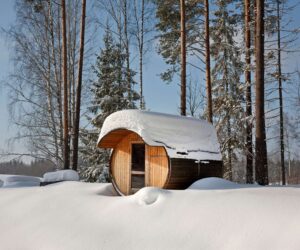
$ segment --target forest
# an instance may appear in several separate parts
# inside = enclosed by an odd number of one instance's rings
[[[162,58],[164,66],[159,74],[164,84],[178,85],[179,107],[173,107],[181,115],[204,119],[215,125],[222,152],[225,179],[246,183],[257,183],[265,186],[270,183],[293,184],[300,183],[299,124],[300,114],[300,69],[288,59],[299,56],[299,41],[300,24],[294,21],[292,15],[300,2],[291,0],[90,0],[15,0],[16,21],[9,29],[1,30],[13,48],[12,60],[14,67],[8,78],[3,84],[9,93],[9,108],[12,121],[18,128],[18,135],[13,139],[24,141],[28,148],[28,156],[34,157],[33,166],[41,162],[57,169],[72,169],[79,172],[81,179],[90,182],[109,181],[108,172],[109,151],[97,148],[97,139],[104,121],[107,116],[118,110],[131,109],[151,110],[147,106],[146,91],[151,91],[151,86],[145,77],[145,70],[155,66],[149,64],[149,58],[156,54]],[[1,152],[1,157],[23,157],[19,152]],[[0,166],[0,173],[4,168],[4,162]]]

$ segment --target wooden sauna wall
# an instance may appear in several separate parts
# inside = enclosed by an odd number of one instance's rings
[[[208,161],[208,164],[202,163],[198,163],[194,160],[186,159],[180,159],[173,158],[171,161],[171,171],[169,180],[165,188],[172,189],[184,189],[190,186],[194,182],[199,179],[210,177],[218,177],[222,178],[223,169],[223,165],[221,161]]]
[[[131,190],[131,143],[144,143],[141,137],[133,132],[123,138],[115,148],[112,155],[111,164],[111,170],[114,180],[120,191],[124,194],[130,194]],[[145,150],[145,186],[149,186],[164,187],[166,182],[168,178],[169,170],[169,161],[164,147],[153,147],[146,145]]]
[[[222,178],[223,176],[223,165],[222,161],[209,161],[209,163],[208,164],[202,163],[200,163],[200,166],[199,179],[203,178],[212,177],[217,177]]]
[[[166,153],[166,151],[164,147],[153,147],[146,145],[146,185],[149,186],[153,186],[157,187],[164,188],[166,183],[168,179],[169,169],[169,159]]]
[[[192,183],[198,179],[198,172],[199,172],[198,168],[199,164],[194,161],[196,160],[184,159],[174,158],[170,160],[171,170],[170,176],[166,186],[167,189],[184,189],[191,185]]]

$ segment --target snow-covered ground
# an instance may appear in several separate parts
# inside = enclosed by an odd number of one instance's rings
[[[30,176],[16,175],[6,175],[0,174],[0,187],[4,188],[23,187],[29,187],[40,186],[41,181],[42,182],[47,182],[72,181],[79,181],[79,176],[77,172],[73,170],[61,170],[53,172],[48,172],[44,174],[43,178]]]
[[[0,187],[10,188],[15,187],[27,187],[40,186],[41,178],[37,177],[30,176],[16,175],[4,175],[0,174]]]
[[[122,197],[116,196],[111,184],[96,184],[76,182],[63,182],[43,187],[33,187],[0,189],[0,249],[52,249],[191,249],[295,249],[299,249],[300,243],[300,189],[291,187],[266,187],[237,185],[217,178],[200,180],[189,189],[179,191],[163,190],[155,188],[144,188],[132,196]]]

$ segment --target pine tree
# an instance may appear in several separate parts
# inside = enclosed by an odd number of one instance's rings
[[[180,11],[180,1],[176,0],[152,0],[156,5],[156,16],[158,21],[156,27],[159,33],[159,42],[158,53],[162,55],[166,63],[170,66],[169,69],[161,74],[162,79],[167,82],[171,82],[175,73],[177,73],[180,69],[179,65],[180,65],[181,44],[180,33],[181,18]],[[197,0],[189,0],[185,2],[185,12],[186,34],[186,41],[187,53],[193,50],[194,53],[199,53],[199,39],[201,23],[200,17],[203,15],[203,5]]]
[[[256,72],[255,76],[256,84],[255,88],[256,96],[255,106],[256,116],[256,127],[255,162],[255,172],[256,180],[259,184],[264,185],[268,185],[268,175],[267,152],[266,138],[265,117],[265,100],[264,96],[265,82],[264,75],[265,71],[264,56],[264,11],[265,4],[264,1],[256,0],[257,13],[256,14],[256,23],[255,46]]]
[[[126,54],[121,50],[121,46],[115,42],[108,26],[103,39],[104,46],[96,60],[96,64],[94,67],[94,73],[96,74],[97,80],[92,83],[91,90],[93,97],[92,104],[89,108],[90,113],[95,117],[89,118],[94,129],[88,130],[86,129],[82,131],[81,141],[83,145],[81,149],[82,157],[84,161],[84,165],[80,171],[81,177],[87,181],[100,181],[99,177],[104,177],[107,181],[107,171],[109,156],[109,152],[106,150],[97,148],[97,139],[104,121],[108,115],[118,110],[136,108],[135,101],[139,100],[139,96],[135,91],[131,90],[131,96],[129,96],[128,73],[126,62]],[[131,70],[130,74],[132,87],[135,83],[132,77],[136,73]]]
[[[221,144],[221,149],[223,156],[225,170],[224,175],[225,178],[232,179],[232,162],[238,149],[243,149],[244,124],[243,120],[244,112],[242,104],[244,87],[241,83],[240,78],[242,71],[242,65],[240,57],[240,51],[237,43],[234,39],[238,32],[237,28],[238,16],[231,13],[232,1],[224,0],[217,0],[216,3],[217,9],[215,13],[215,18],[212,22],[212,38],[213,42],[212,47],[212,55],[215,62],[212,71],[213,110],[214,116],[214,121]]]
[[[83,65],[84,53],[85,30],[85,26],[86,6],[86,0],[82,0],[82,5],[81,24],[81,28],[80,51],[80,55],[78,65],[78,76],[76,88],[76,98],[75,109],[74,126],[73,147],[73,151],[72,168],[73,170],[77,170],[78,160],[78,153],[79,131],[80,120],[81,100],[82,78]]]
[[[185,4],[185,0],[180,0],[180,31],[181,51],[181,55],[180,59],[181,65],[181,103],[180,107],[181,111],[181,115],[185,116],[186,114],[186,23],[185,19],[186,17]]]
[[[69,111],[68,104],[68,90],[69,86],[67,72],[67,48],[66,27],[66,11],[65,0],[61,0],[62,23],[62,44],[63,50],[63,66],[62,70],[63,74],[63,107],[64,123],[63,128],[64,126],[64,169],[68,169],[70,166],[69,167],[70,155],[69,134],[69,124],[68,109]]]
[[[211,74],[210,55],[210,26],[209,7],[209,0],[205,0],[204,2],[205,8],[205,54],[206,74],[206,86],[207,106],[207,120],[211,123],[213,123],[212,101],[211,82]]]
[[[251,0],[244,0],[244,10],[245,14],[244,21],[244,26],[245,48],[245,73],[246,95],[246,134],[246,183],[253,183],[253,152],[252,125],[250,121],[252,117],[252,102],[251,79],[251,8]]]
[[[265,6],[265,16],[264,20],[265,24],[265,59],[265,91],[267,107],[266,114],[267,114],[266,119],[268,123],[268,127],[273,126],[277,127],[277,122],[280,125],[278,129],[280,159],[281,169],[281,176],[282,184],[286,185],[285,146],[285,119],[284,108],[290,100],[288,97],[288,91],[284,91],[288,82],[290,82],[293,72],[289,72],[285,67],[283,67],[286,56],[284,55],[293,53],[296,49],[294,44],[298,39],[299,30],[293,23],[290,13],[295,7],[290,1],[284,0],[267,0]],[[267,141],[276,138],[272,136],[271,138],[267,138]]]

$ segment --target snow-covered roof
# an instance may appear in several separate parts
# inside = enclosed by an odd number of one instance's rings
[[[114,113],[107,117],[104,123],[99,136],[97,144],[101,147],[101,143],[105,140],[105,136],[114,131],[124,129],[132,131],[136,133],[150,146],[163,146],[166,150],[170,158],[180,158],[200,160],[221,160],[220,146],[217,139],[215,128],[209,123],[203,120],[187,117],[137,110],[122,110]]]

